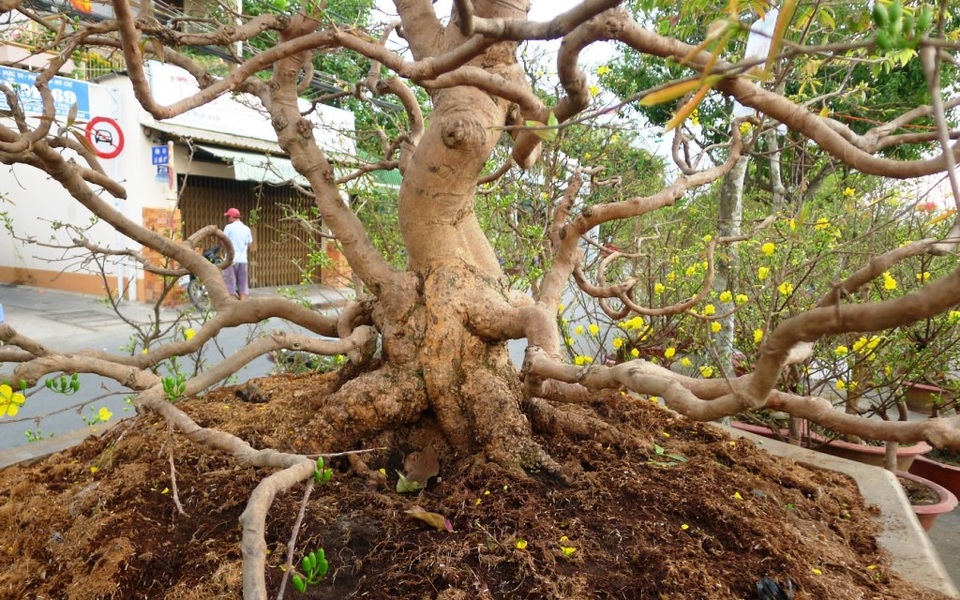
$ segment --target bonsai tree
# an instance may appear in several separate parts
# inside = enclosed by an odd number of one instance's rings
[[[350,357],[334,392],[302,410],[312,411],[316,451],[350,450],[362,440],[430,418],[448,456],[480,458],[520,473],[537,469],[564,478],[563,470],[535,439],[534,434],[582,436],[593,427],[589,416],[562,409],[612,388],[661,398],[667,406],[690,419],[708,421],[760,408],[783,411],[844,434],[903,442],[924,439],[938,446],[960,446],[960,432],[952,419],[892,423],[834,410],[831,400],[780,385],[786,369],[808,359],[812,344],[905,328],[950,312],[960,297],[960,272],[954,268],[912,290],[870,299],[860,295],[907,259],[951,253],[959,228],[842,263],[838,271],[776,289],[781,297],[805,294],[789,318],[774,319],[744,352],[742,374],[679,373],[664,366],[670,347],[695,342],[713,327],[705,304],[712,289],[717,258],[735,243],[756,245],[763,256],[770,221],[746,225],[740,235],[701,235],[696,261],[652,269],[644,266],[645,245],[628,249],[640,260],[634,270],[613,268],[624,248],[602,241],[599,255],[588,234],[627,220],[639,238],[668,234],[644,228],[651,215],[674,206],[689,210],[754,147],[761,132],[779,127],[853,172],[901,180],[946,172],[960,203],[949,117],[957,99],[944,96],[952,66],[954,14],[923,7],[869,18],[867,11],[843,44],[808,48],[792,36],[817,13],[783,7],[765,60],[745,59],[736,42],[747,32],[735,8],[683,39],[659,33],[609,0],[588,0],[545,24],[529,21],[526,2],[456,1],[447,21],[425,0],[397,0],[400,21],[378,35],[329,22],[322,5],[308,3],[250,16],[223,12],[209,32],[180,31],[151,16],[152,4],[115,0],[113,17],[96,23],[76,22],[55,32],[63,52],[37,79],[37,92],[53,107],[46,83],[72,51],[90,48],[122,54],[140,106],[160,121],[230,93],[250,93],[268,110],[281,148],[310,184],[316,207],[362,285],[357,300],[333,318],[283,298],[255,298],[240,302],[228,295],[218,269],[195,250],[197,235],[219,235],[214,227],[182,240],[149,230],[114,209],[111,200],[127,193],[67,125],[56,127],[52,108],[43,119],[28,119],[6,89],[13,115],[0,127],[0,154],[5,164],[25,164],[46,172],[91,214],[165,259],[161,264],[132,249],[125,253],[145,270],[175,279],[190,271],[205,282],[215,313],[191,335],[172,336],[141,354],[120,355],[98,350],[67,354],[39,345],[25,333],[0,323],[0,356],[13,367],[3,378],[27,390],[59,374],[96,373],[132,387],[137,408],[160,415],[174,429],[211,451],[226,452],[238,463],[270,470],[250,499],[242,519],[245,596],[266,598],[264,522],[274,496],[305,480],[324,480],[324,467],[311,457],[256,447],[247,440],[197,423],[169,399],[199,394],[260,355],[284,349]],[[658,64],[675,66],[676,80],[636,88],[631,101],[656,105],[675,102],[669,123],[679,170],[656,189],[623,196],[597,193],[592,203],[581,201],[583,186],[597,178],[587,163],[550,174],[557,194],[547,196],[543,256],[531,292],[513,287],[478,216],[484,204],[477,187],[515,170],[532,170],[561,129],[591,127],[591,80],[577,62],[584,49],[599,40],[614,40]],[[339,189],[353,176],[339,176],[312,136],[312,125],[297,103],[314,54],[352,51],[372,61],[365,78],[354,82],[358,102],[388,96],[405,110],[406,121],[370,168],[398,168],[404,177],[394,206],[405,262],[381,253]],[[872,60],[910,50],[921,58],[930,98],[859,133],[842,119],[785,92],[774,82],[795,77],[796,57],[827,55],[834,62]],[[570,358],[561,302],[574,284],[620,328],[609,348],[628,352],[619,364]],[[284,318],[314,333],[265,336],[190,377],[172,381],[158,369],[165,361],[195,352],[225,327],[269,318]],[[715,123],[717,139],[699,156],[679,126],[704,103],[735,99],[754,114]],[[556,95],[538,95],[517,60],[521,42],[562,39],[556,65]],[[181,66],[198,81],[200,92],[166,107],[152,96],[143,65],[150,58]],[[190,56],[192,47],[221,47],[234,66],[217,78]],[[528,350],[521,371],[511,362],[506,343],[525,338]],[[236,43],[267,40],[266,49],[253,55],[237,55]],[[917,144],[933,149],[929,156],[882,154]],[[660,344],[640,352],[658,327],[671,328]],[[80,237],[75,243],[100,256],[105,250]],[[662,6],[648,10],[651,20],[663,17]],[[668,283],[683,291],[667,301]],[[405,54],[387,44],[401,38]],[[429,98],[422,107],[414,88]]]

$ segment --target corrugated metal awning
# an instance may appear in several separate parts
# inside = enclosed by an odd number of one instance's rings
[[[310,187],[309,181],[297,172],[288,158],[262,153],[249,152],[199,144],[196,147],[233,165],[235,180],[246,180],[276,184],[283,184],[291,181],[305,187]]]

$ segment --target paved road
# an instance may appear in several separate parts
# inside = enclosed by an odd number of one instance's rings
[[[6,321],[20,332],[58,351],[65,352],[94,348],[109,352],[122,353],[122,347],[129,343],[135,327],[122,322],[107,304],[96,297],[24,286],[0,285],[0,298]],[[0,450],[27,443],[27,432],[34,432],[43,438],[85,428],[99,409],[105,406],[114,416],[111,422],[132,414],[133,408],[126,399],[131,391],[114,382],[94,375],[80,375],[80,392],[68,397],[54,393],[44,388],[33,391],[18,415],[0,420]],[[298,329],[282,321],[273,321],[259,327],[254,325],[224,330],[216,339],[216,344],[207,344],[207,357],[215,363],[217,353],[228,354],[243,346],[249,336],[278,329]],[[316,305],[328,307],[343,302],[353,292],[322,286],[307,286],[298,291]],[[145,324],[150,322],[152,307],[139,303],[124,303],[120,312],[133,323]],[[243,368],[238,375],[238,382],[268,374],[274,365],[263,356]],[[161,323],[173,323],[179,315],[179,310],[166,308],[160,312]],[[274,289],[252,290],[252,296],[274,294]],[[15,365],[0,363],[0,373],[10,373]]]

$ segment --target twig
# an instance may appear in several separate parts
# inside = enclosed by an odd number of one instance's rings
[[[177,509],[178,513],[184,516],[188,516],[179,500],[175,465],[174,460],[174,432],[173,425],[168,422],[168,430],[170,434],[168,450],[168,459],[170,466],[171,492],[173,501]]]
[[[293,557],[299,530],[305,515],[306,505],[314,487],[314,478],[309,478],[307,482],[304,494],[300,504],[300,508],[291,533],[291,537],[288,543],[286,560],[282,578],[277,597],[277,600],[282,600],[284,596],[285,588],[288,578],[293,569]],[[344,454],[350,454],[350,452],[345,452]]]

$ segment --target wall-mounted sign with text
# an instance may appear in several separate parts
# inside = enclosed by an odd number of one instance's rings
[[[55,110],[57,118],[66,120],[73,105],[77,104],[77,121],[87,121],[90,117],[90,104],[89,83],[60,77],[53,77],[50,81],[48,86],[53,97]],[[24,113],[30,116],[36,116],[43,114],[43,102],[39,91],[34,85],[37,77],[36,73],[5,67],[0,67],[0,82],[7,85],[16,92]],[[10,108],[4,95],[0,93],[0,110],[9,110]]]

